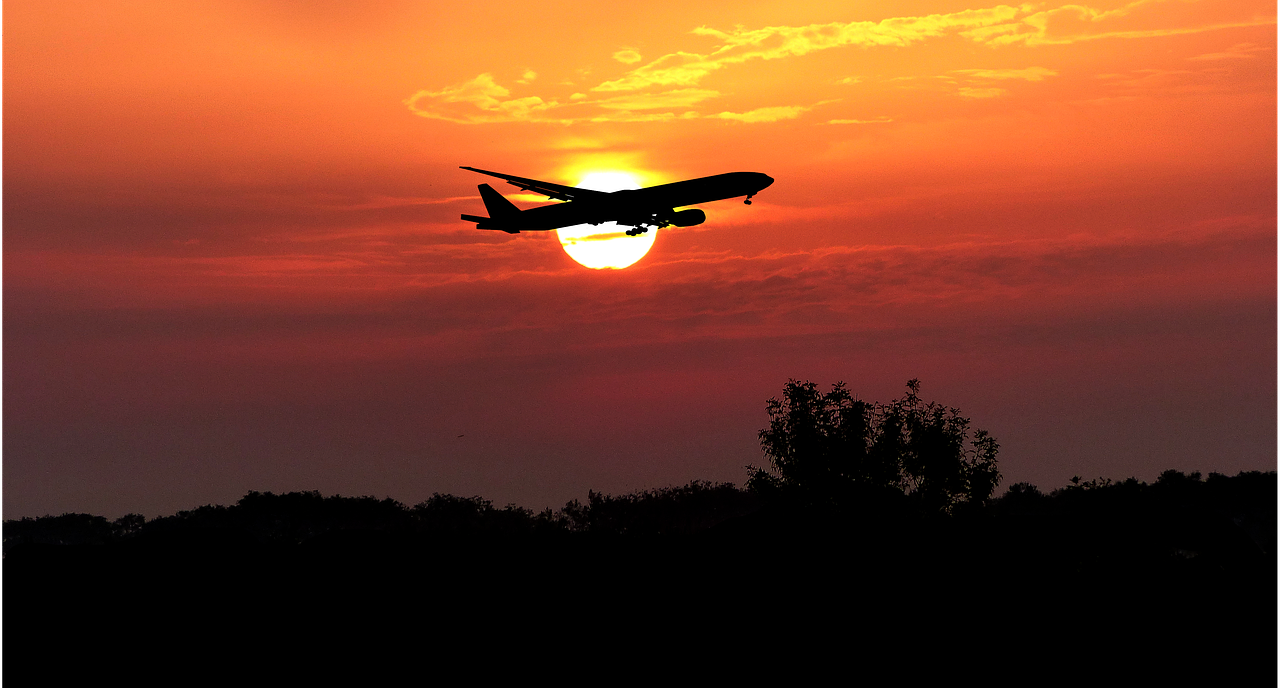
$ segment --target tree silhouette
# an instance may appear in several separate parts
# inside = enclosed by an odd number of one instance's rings
[[[750,512],[758,507],[755,496],[739,489],[731,483],[714,483],[694,480],[684,486],[653,489],[617,496],[589,491],[586,504],[574,499],[567,503],[560,513],[567,528],[575,532],[615,535],[661,535],[688,534],[705,530],[730,519]]]
[[[951,513],[963,505],[980,505],[990,497],[1000,477],[996,464],[998,443],[983,429],[969,434],[970,420],[959,415],[959,410],[919,399],[919,380],[909,380],[905,397],[886,404],[864,402],[853,397],[841,381],[825,394],[813,382],[788,381],[781,397],[768,400],[770,426],[758,434],[770,468],[750,467],[749,488],[766,496],[783,497],[820,510],[838,510],[861,506],[882,508],[891,504],[909,505],[924,513]]]

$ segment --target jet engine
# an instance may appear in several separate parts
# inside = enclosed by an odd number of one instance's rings
[[[698,225],[706,221],[706,215],[701,209],[689,209],[672,214],[668,219],[674,225],[680,227],[688,227]]]

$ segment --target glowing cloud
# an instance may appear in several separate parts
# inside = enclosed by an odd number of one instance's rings
[[[533,115],[558,106],[556,101],[548,102],[537,96],[510,99],[510,90],[495,82],[491,73],[482,73],[470,81],[433,92],[425,90],[418,91],[403,102],[415,114],[428,118],[463,123],[506,121],[529,119]],[[482,111],[482,115],[473,112],[455,113],[434,108],[432,104],[459,105],[470,105]]]
[[[1058,75],[1056,71],[1041,67],[1032,67],[1023,69],[974,69],[952,70],[952,73],[964,75],[972,78],[997,80],[1018,79],[1029,81],[1042,81],[1049,77]]]
[[[771,122],[790,119],[794,119],[813,108],[801,106],[780,106],[776,107],[768,107],[755,109],[744,113],[722,112],[714,116],[715,118],[724,119],[748,123]]]
[[[1265,51],[1269,49],[1250,43],[1240,43],[1220,52],[1208,53],[1188,58],[1188,60],[1199,61],[1210,61],[1244,59],[1251,59],[1255,57],[1257,52]]]
[[[769,60],[804,55],[815,51],[848,46],[902,46],[952,32],[975,29],[1009,21],[1017,16],[1020,9],[1004,5],[993,8],[919,17],[890,18],[879,22],[862,22],[818,24],[797,27],[779,26],[752,30],[738,29],[726,32],[700,26],[691,33],[718,38],[723,44],[709,55],[681,52],[664,55],[618,79],[604,82],[592,89],[598,91],[638,90],[654,85],[694,85],[707,75],[726,66],[756,59]]]
[[[1253,17],[1233,20],[1225,17],[1217,21],[1202,14],[1188,16],[1168,8],[1175,3],[1164,0],[1137,0],[1114,10],[1102,10],[1082,5],[1068,5],[1026,15],[1017,22],[977,28],[961,33],[969,39],[998,46],[1022,43],[1029,46],[1070,44],[1076,42],[1112,38],[1144,38],[1177,35],[1239,27],[1275,24],[1275,17]]]
[[[429,118],[469,124],[519,121],[563,123],[652,122],[704,118],[763,124],[796,118],[811,109],[803,106],[759,107],[742,112],[709,113],[697,109],[705,100],[734,93],[697,87],[705,78],[723,69],[754,60],[780,60],[838,48],[908,47],[930,40],[956,36],[995,48],[1060,45],[1106,38],[1140,38],[1179,35],[1235,27],[1274,25],[1277,19],[1225,2],[1194,3],[1196,11],[1187,10],[1189,3],[1166,0],[1138,0],[1112,10],[1071,3],[1044,10],[1030,4],[1005,5],[920,16],[891,17],[879,20],[720,30],[704,26],[693,29],[691,34],[718,42],[711,49],[700,52],[677,50],[643,63],[641,53],[628,47],[614,52],[611,58],[625,65],[639,65],[588,90],[598,95],[619,94],[594,100],[582,91],[554,98],[535,96],[515,97],[488,72],[466,82],[434,91],[421,90],[403,102],[416,114]],[[1058,73],[1045,66],[954,70],[948,74],[975,82],[956,91],[963,98],[994,98],[1008,91],[983,85],[982,81],[1044,81]],[[1189,57],[1197,61],[1243,59],[1265,48],[1242,42],[1225,51]],[[860,83],[863,78],[850,76],[825,83],[846,85]],[[529,69],[517,83],[529,85],[538,75]],[[922,78],[918,75],[890,77],[894,79]]]
[[[889,123],[893,121],[892,119],[886,117],[884,118],[880,118],[868,120],[852,119],[834,119],[828,120],[827,124],[868,124]]]
[[[613,53],[612,58],[625,64],[633,64],[640,61],[642,57],[639,52],[629,49],[624,49]]]
[[[608,109],[627,110],[636,110],[670,108],[687,108],[704,100],[718,96],[719,92],[712,90],[688,88],[669,91],[653,94],[631,94],[602,99],[594,103],[600,107]]]
[[[991,87],[987,88],[959,87],[958,93],[961,97],[974,99],[991,98],[1002,96],[1008,92],[1004,89]]]

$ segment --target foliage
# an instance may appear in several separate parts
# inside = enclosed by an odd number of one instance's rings
[[[731,483],[715,483],[695,480],[684,486],[647,490],[619,496],[613,496],[589,490],[587,504],[572,500],[560,511],[571,531],[625,535],[653,535],[691,533],[703,530],[734,517],[748,513],[756,508],[756,499]]]
[[[758,434],[770,468],[750,467],[749,487],[756,493],[794,498],[807,506],[826,510],[902,502],[928,513],[950,513],[962,505],[980,505],[990,497],[1000,478],[996,463],[998,444],[984,429],[969,434],[970,419],[960,416],[958,410],[919,399],[919,380],[909,380],[905,397],[882,405],[855,399],[841,381],[825,394],[813,382],[788,381],[781,398],[769,399],[770,426]]]
[[[1086,481],[1077,475],[1070,479],[1070,485],[1064,488],[1069,490],[1073,489],[1092,490],[1107,488],[1114,483],[1110,478],[1101,477]]]
[[[1094,566],[1101,562],[1181,560],[1210,561],[1217,567],[1248,567],[1275,552],[1276,473],[1243,472],[1233,478],[1212,472],[1205,481],[1198,471],[1187,474],[1167,469],[1151,485],[1131,477],[1122,481],[1100,478],[1086,481],[1074,476],[1069,484],[1046,495],[1027,483],[1018,483],[991,504],[990,512],[1001,533],[999,542],[1018,542],[1021,553],[1029,556],[1039,548],[1042,556],[1071,561],[1073,566]]]
[[[411,508],[389,499],[329,496],[310,491],[281,494],[251,492],[232,506],[208,505],[149,521],[134,513],[113,521],[84,513],[4,521],[4,553],[39,557],[41,551],[58,550],[137,552],[218,552],[235,560],[235,553],[284,551],[369,552],[378,546],[390,551],[434,553],[447,544],[473,542],[496,552],[495,545],[527,543],[540,552],[565,552],[561,545],[607,541],[613,536],[649,536],[669,542],[696,541],[701,545],[779,532],[787,542],[800,542],[842,519],[794,521],[788,512],[761,507],[760,492],[743,491],[731,484],[695,481],[685,485],[612,496],[592,491],[584,502],[573,500],[557,511],[534,512],[514,506],[498,508],[483,498],[438,494]],[[998,561],[1039,561],[1038,566],[1101,570],[1111,562],[1139,562],[1143,566],[1164,566],[1170,561],[1231,571],[1258,571],[1259,562],[1275,562],[1276,473],[1247,472],[1234,477],[1165,471],[1152,485],[1135,480],[1079,480],[1045,494],[1029,483],[1017,483],[983,509],[981,518],[927,522],[900,541],[923,547],[920,537],[936,525],[966,548]],[[909,504],[916,494],[890,485],[891,501],[866,500],[858,504],[894,520],[901,513],[893,506]],[[842,495],[824,485],[806,492],[767,473],[769,489],[796,496]],[[877,496],[847,479],[845,499]],[[905,533],[892,520],[878,524],[897,537]],[[860,533],[868,532],[875,523],[859,522]]]
[[[532,511],[510,504],[501,509],[495,508],[491,501],[477,496],[465,498],[447,494],[434,493],[431,498],[413,507],[410,512],[414,520],[415,528],[424,532],[462,534],[495,533],[522,534],[540,530],[554,530],[563,528],[549,509],[535,515]]]

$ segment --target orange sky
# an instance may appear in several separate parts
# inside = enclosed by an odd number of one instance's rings
[[[419,501],[437,490],[543,507],[597,490],[616,492],[702,479],[739,481],[760,458],[755,432],[767,423],[763,405],[790,377],[848,384],[867,399],[897,397],[908,377],[921,377],[925,396],[957,406],[1000,440],[1006,483],[1026,479],[1052,489],[1073,475],[1152,478],[1165,467],[1233,472],[1276,464],[1276,5],[1229,1],[987,5],[952,2],[560,4],[520,10],[509,3],[263,2],[122,3],[97,1],[4,3],[5,517],[79,511],[157,515],[258,490],[312,489]],[[551,235],[479,232],[457,215],[482,211],[474,176],[459,164],[571,184],[590,169],[629,169],[650,184],[744,169],[777,179],[749,208],[734,200],[705,205],[705,225],[660,230],[651,253],[626,271],[591,271],[571,261]]]

